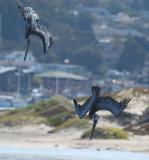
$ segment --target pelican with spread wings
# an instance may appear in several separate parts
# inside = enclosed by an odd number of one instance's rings
[[[40,24],[40,19],[39,15],[35,12],[36,11],[32,9],[34,8],[28,7],[24,7],[20,0],[15,0],[17,1],[17,5],[25,21],[26,26],[25,33],[25,38],[27,41],[27,47],[25,55],[24,60],[26,60],[27,55],[29,47],[30,47],[30,41],[31,43],[30,37],[31,35],[35,35],[42,39],[44,53],[47,53],[49,49],[53,45],[54,41],[53,41],[52,37],[48,31],[46,27]]]
[[[99,117],[96,113],[97,111],[102,110],[106,110],[110,112],[116,117],[120,115],[123,111],[126,107],[127,109],[128,104],[131,100],[131,98],[125,98],[121,101],[119,102],[114,99],[113,98],[108,96],[106,97],[102,97],[100,96],[100,92],[101,88],[97,86],[92,86],[92,96],[87,99],[85,103],[81,105],[79,104],[78,103],[76,99],[73,99],[73,100],[75,107],[75,111],[76,113],[79,117],[81,119],[85,117],[88,112],[89,114],[89,118],[92,119],[93,119],[93,125],[90,138],[91,140],[97,123],[99,118]]]

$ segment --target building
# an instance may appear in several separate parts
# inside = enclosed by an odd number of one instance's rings
[[[0,85],[1,83],[0,88],[0,92],[10,92],[8,93],[12,92],[16,92],[17,80],[16,76],[15,75],[15,74],[17,71],[16,67],[12,67],[10,66],[8,67],[4,66],[0,66]]]
[[[15,92],[21,95],[29,96],[31,95],[33,90],[36,89],[40,91],[40,93],[45,95],[52,96],[56,94],[62,94],[67,96],[73,93],[77,93],[78,89],[81,92],[86,92],[86,90],[90,87],[86,87],[92,74],[82,66],[67,64],[58,64],[50,63],[52,64],[44,63],[37,63],[35,57],[30,52],[29,54],[26,61],[25,62],[23,58],[24,54],[24,51],[14,51],[10,53],[5,53],[1,54],[0,59],[0,81],[1,83],[0,92]],[[11,69],[15,69],[12,72]],[[10,70],[5,70],[8,69]]]
[[[9,65],[22,66],[29,66],[35,64],[36,60],[33,54],[31,53],[33,52],[29,52],[27,58],[27,59],[25,62],[24,59],[25,51],[24,50],[21,50],[17,51],[13,51],[9,53],[6,52],[6,53],[0,55],[0,63],[6,64],[8,63]]]
[[[28,91],[30,87],[29,81],[31,76],[30,72],[25,72],[25,70],[29,69],[35,64],[36,60],[34,56],[33,56],[31,52],[29,53],[26,61],[24,61],[23,57],[25,53],[25,51],[13,51],[9,53],[6,52],[1,54],[0,55],[0,81],[1,85],[0,88],[0,92],[8,92],[10,93],[15,92],[19,94],[25,93],[24,94],[28,93]]]
[[[83,67],[81,66],[66,64],[37,64],[37,66],[32,68],[34,72],[34,79],[38,80],[40,79],[41,80],[40,87],[42,90],[50,95],[58,94],[62,94],[68,97],[70,97],[73,95],[77,94],[78,92],[83,93],[83,94],[88,92],[89,87],[86,87],[90,85],[90,78],[92,74]]]

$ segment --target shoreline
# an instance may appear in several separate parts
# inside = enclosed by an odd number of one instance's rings
[[[122,160],[143,160],[147,160],[149,157],[149,153],[138,153],[122,151],[106,150],[85,149],[80,149],[62,148],[50,148],[52,149],[46,148],[29,148],[5,147],[1,148],[0,146],[0,158],[10,158],[15,157],[16,160],[18,160],[22,158],[42,160],[44,159],[48,159],[50,158],[60,160],[78,160],[82,159],[91,160],[89,159],[96,160],[102,159],[111,160],[119,160],[119,158]]]

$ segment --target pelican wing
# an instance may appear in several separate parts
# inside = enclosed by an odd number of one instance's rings
[[[29,29],[30,30],[27,30],[26,36],[25,36],[27,40],[27,47],[24,59],[25,62],[28,52],[28,51],[30,44],[30,35],[36,35],[37,36],[42,40],[44,53],[46,53],[48,51],[49,47],[49,36],[48,32],[45,27],[41,27],[39,24],[35,24],[33,30]]]
[[[50,45],[50,41],[49,40],[50,36],[49,32],[48,32],[46,27],[42,25],[38,24],[35,24],[35,25],[32,31],[31,30],[31,34],[38,36],[41,40],[42,40],[44,53],[46,53],[48,50]]]
[[[76,113],[79,117],[80,118],[82,119],[89,111],[92,105],[91,106],[92,99],[90,96],[85,102],[83,105],[77,104],[77,101],[75,99],[73,100],[75,105],[75,111]]]
[[[127,108],[128,104],[131,100],[131,98],[125,98],[123,101],[119,102],[114,99],[110,97],[100,97],[99,99],[98,106],[103,110],[107,110],[111,112],[114,116],[118,116],[121,112],[122,113],[125,108]]]

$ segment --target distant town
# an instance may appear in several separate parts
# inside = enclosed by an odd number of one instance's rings
[[[102,87],[103,93],[120,91],[122,88],[145,87],[149,87],[149,80],[146,76],[146,72],[148,71],[149,61],[147,61],[141,76],[139,75],[135,76],[128,72],[120,72],[116,70],[112,69],[105,73],[105,75],[95,75],[81,66],[73,65],[70,64],[68,59],[64,60],[64,64],[56,64],[38,63],[32,53],[29,53],[29,56],[26,62],[23,59],[24,51],[15,51],[4,56],[0,56],[0,60],[0,105],[1,109],[6,107],[10,108],[17,107],[24,107],[30,104],[36,103],[43,100],[47,100],[52,96],[61,94],[69,98],[89,96],[90,92],[90,85],[98,85]]]
[[[23,61],[24,54],[23,45],[24,44],[23,25],[15,5],[12,1],[13,15],[7,12],[9,5],[3,5],[8,7],[3,9],[0,13],[0,94],[0,107],[20,107],[46,100],[55,95],[61,94],[71,99],[74,97],[90,96],[90,89],[92,85],[98,85],[102,87],[102,93],[116,92],[121,90],[124,88],[133,88],[138,87],[149,88],[149,56],[148,52],[149,32],[149,11],[141,8],[129,10],[130,5],[136,2],[125,2],[126,9],[122,8],[115,13],[112,13],[113,8],[106,6],[99,8],[104,2],[93,2],[99,4],[99,6],[93,5],[90,6],[91,2],[89,1],[80,1],[79,3],[71,2],[76,5],[68,4],[72,7],[67,11],[67,4],[63,5],[65,11],[61,12],[60,8],[54,8],[46,10],[45,12],[49,12],[53,15],[47,25],[50,25],[51,32],[53,31],[59,45],[59,49],[53,47],[52,53],[58,61],[51,60],[50,54],[48,54],[50,60],[44,62],[41,57],[37,56],[35,47],[32,48],[33,53],[30,52],[26,61]],[[10,30],[9,23],[13,21],[11,16],[14,15],[19,26],[13,25],[13,31]],[[58,25],[59,32],[55,31],[55,26]],[[50,18],[45,13],[46,19]],[[60,17],[56,19],[52,17],[55,16]],[[64,20],[68,18],[67,24]],[[89,42],[93,41],[90,46],[89,44]],[[62,43],[66,41],[68,42],[66,44]],[[81,59],[78,64],[78,58]],[[8,2],[0,2],[4,4]],[[59,18],[63,20],[59,22]],[[75,20],[72,24],[72,19]],[[138,1],[137,4],[142,3]],[[88,54],[90,54],[88,61]],[[121,6],[117,0],[117,3]],[[88,25],[84,25],[83,22]],[[67,32],[69,36],[66,36]],[[50,3],[55,3],[54,1]]]

